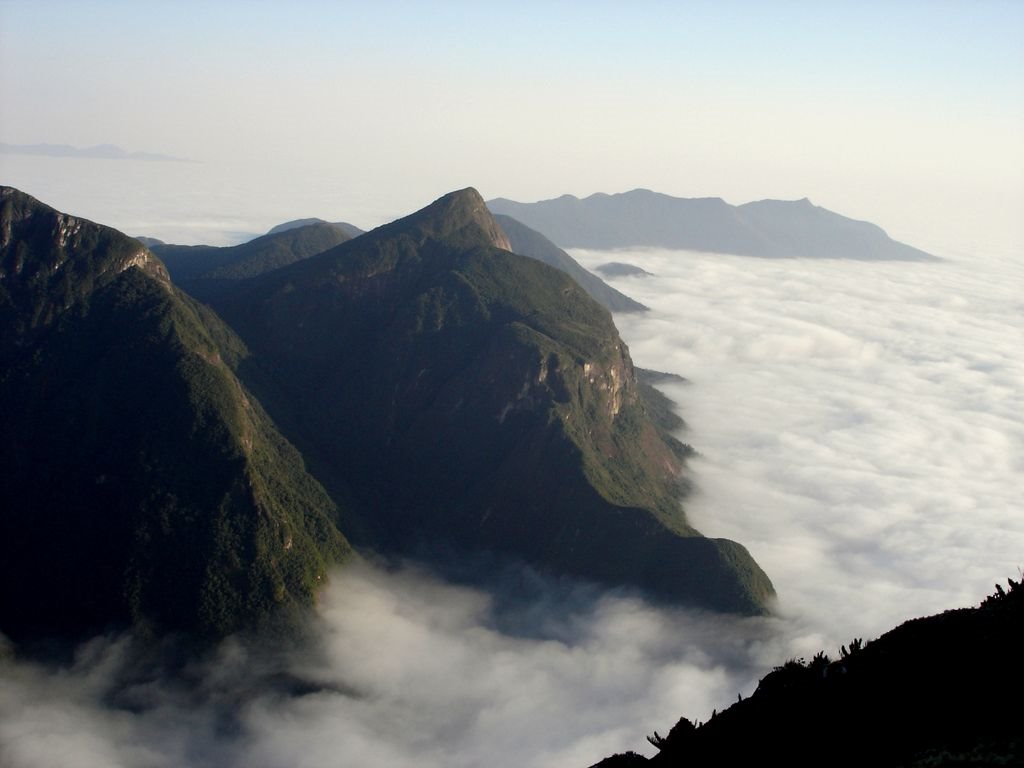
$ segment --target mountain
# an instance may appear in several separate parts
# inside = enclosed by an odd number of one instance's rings
[[[798,201],[766,200],[733,207],[719,198],[685,199],[640,189],[618,194],[594,194],[582,200],[571,195],[533,203],[522,203],[500,198],[487,203],[493,213],[511,216],[544,234],[562,248],[610,249],[636,247],[656,247],[705,251],[762,257],[793,257],[933,261],[937,257],[890,239],[882,229],[870,223],[853,220],[811,204],[806,198]]]
[[[632,752],[606,759],[593,768],[623,768],[730,765],[845,766],[959,766],[1024,765],[1024,733],[1020,718],[1020,692],[1024,687],[1024,655],[1019,644],[1024,633],[1024,587],[1010,579],[1008,591],[997,585],[996,593],[974,608],[951,610],[932,617],[911,620],[866,645],[858,639],[840,650],[840,658],[832,660],[822,651],[810,661],[791,659],[764,677],[751,697],[741,700],[697,726],[683,717],[665,738],[656,733],[648,739],[661,751],[649,760]]]
[[[335,246],[351,237],[343,227],[325,222],[315,222],[274,232],[232,247],[172,245],[157,243],[150,245],[151,250],[165,263],[174,282],[198,298],[205,298],[211,291],[215,291],[226,282],[254,276],[309,257]]]
[[[590,296],[611,312],[645,311],[646,307],[608,285],[598,277],[585,269],[568,254],[541,234],[512,218],[501,214],[493,216],[508,237],[513,252],[539,260],[564,272],[574,279]]]
[[[302,460],[230,368],[248,354],[240,341],[208,310],[174,288],[162,263],[137,241],[115,230],[57,211],[10,187],[0,187],[0,320],[5,330],[0,343],[0,398],[7,406],[0,430],[0,631],[18,642],[52,636],[71,639],[130,624],[152,632],[179,631],[210,638],[288,618],[311,606],[329,563],[345,560],[352,550],[336,527],[337,507],[305,469]]]
[[[704,538],[688,524],[680,506],[681,468],[689,450],[653,420],[665,405],[647,397],[609,314],[563,272],[510,251],[512,244],[474,189],[448,194],[420,211],[315,256],[247,280],[236,281],[211,300],[215,309],[242,337],[252,353],[237,369],[334,497],[345,500],[342,527],[357,544],[436,559],[487,550],[522,559],[546,569],[612,584],[637,586],[668,599],[723,610],[756,613],[767,611],[773,595],[771,583],[742,546],[728,540]]]
[[[585,269],[568,254],[538,232],[509,217],[496,215],[495,220],[508,237],[510,248],[513,252],[539,260],[568,274],[596,300],[612,312],[644,311],[646,307],[608,285],[598,277]],[[324,225],[329,223],[319,218],[306,218],[291,221],[278,225],[269,230],[268,235],[273,235],[299,228],[306,228],[317,224]],[[332,224],[351,237],[357,237],[364,231],[343,221]],[[176,280],[188,279],[187,275],[176,275],[174,265],[168,264]],[[158,248],[156,252],[166,259],[167,251]]]
[[[329,564],[353,556],[342,530],[381,551],[454,562],[484,551],[525,560],[546,570],[649,591],[665,599],[727,611],[762,613],[772,605],[772,584],[740,544],[703,537],[688,524],[679,503],[682,467],[690,449],[668,434],[680,424],[665,398],[638,377],[609,314],[564,273],[508,250],[512,244],[473,189],[451,194],[413,215],[285,266],[225,259],[214,269],[252,269],[257,275],[223,280],[212,301],[245,340],[172,283],[164,265],[138,241],[106,227],[56,211],[15,189],[0,190],[0,397],[13,406],[0,426],[0,631],[20,643],[46,637],[73,639],[128,625],[152,634],[175,632],[212,640],[242,629],[292,621],[313,603]],[[308,226],[267,237],[305,238]]]
[[[270,229],[266,234],[271,235],[297,228],[309,226],[315,224],[331,224],[340,229],[351,238],[359,236],[365,231],[347,222],[328,222],[322,219],[316,218],[304,218],[289,221],[275,226]]]
[[[610,277],[624,277],[628,276],[645,277],[653,274],[635,265],[622,262],[608,262],[595,268],[597,271]]]

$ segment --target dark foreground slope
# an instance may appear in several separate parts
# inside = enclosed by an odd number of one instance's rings
[[[1000,588],[977,608],[955,610],[908,622],[862,647],[857,640],[834,661],[821,653],[809,662],[791,660],[765,677],[751,697],[737,703],[697,727],[684,718],[664,737],[650,737],[661,752],[649,760],[631,753],[601,761],[601,768],[743,765],[830,766],[963,766],[1024,765],[1024,734],[1020,698],[1024,685],[1024,587],[1011,580],[1009,592]]]
[[[245,354],[242,345],[217,318],[172,287],[162,263],[136,241],[108,228],[58,212],[15,190],[0,187],[0,323],[5,330],[0,346],[0,400],[6,405],[0,433],[0,631],[18,640],[52,636],[77,638],[109,626],[131,623],[157,631],[178,630],[213,638],[310,606],[328,563],[344,559],[351,549],[334,526],[335,506],[224,362]]]
[[[577,261],[543,235],[508,216],[495,215],[495,219],[509,238],[510,248],[513,252],[539,260],[568,274],[595,300],[611,312],[622,312],[645,311],[647,307],[616,290],[580,265]]]
[[[254,351],[240,371],[331,492],[349,501],[343,527],[350,536],[389,551],[424,554],[448,546],[459,552],[497,551],[547,568],[609,583],[640,586],[665,597],[722,610],[762,613],[774,593],[768,579],[740,544],[704,538],[687,525],[679,504],[679,472],[687,449],[652,422],[627,351],[607,313],[564,273],[508,251],[510,243],[474,189],[450,194],[421,211],[299,263],[236,285],[213,304]]]
[[[684,249],[762,257],[803,257],[869,260],[937,260],[934,256],[889,238],[881,228],[867,222],[853,220],[812,204],[806,199],[795,201],[764,200],[735,207],[718,198],[685,199],[640,189],[618,194],[594,194],[582,200],[571,195],[533,203],[521,203],[505,199],[492,200],[487,204],[494,213],[508,215],[542,233],[563,248],[609,249],[642,246]]]

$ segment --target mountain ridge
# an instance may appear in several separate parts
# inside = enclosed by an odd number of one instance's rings
[[[608,313],[564,272],[508,250],[510,241],[474,189],[459,190],[402,219],[308,257],[224,282],[208,308],[179,290],[153,252],[114,229],[63,214],[16,190],[0,187],[0,316],[11,330],[0,345],[0,398],[20,405],[0,427],[0,629],[18,642],[48,635],[72,638],[129,625],[152,635],[170,631],[209,639],[300,617],[312,607],[329,565],[355,557],[352,543],[406,556],[443,552],[488,552],[602,584],[638,588],[657,598],[724,611],[765,614],[775,598],[772,583],[739,543],[703,537],[689,525],[680,503],[688,448],[670,433],[680,424],[663,398],[641,381]]]
[[[240,630],[295,620],[310,608],[331,563],[348,560],[353,550],[334,525],[337,508],[229,367],[248,352],[212,312],[175,289],[158,259],[134,240],[113,229],[60,213],[19,191],[0,187],[0,314],[8,331],[0,348],[0,398],[17,405],[0,426],[0,630],[18,642],[48,637],[75,639],[130,625],[145,633],[184,632],[197,638],[216,639]]]
[[[239,245],[224,247],[202,245],[186,246],[158,243],[149,246],[151,251],[162,259],[175,283],[202,300],[212,291],[217,291],[224,282],[253,277],[320,253],[351,238],[346,229],[326,222],[314,222],[268,233]]]
[[[587,270],[568,254],[541,234],[511,217],[495,213],[494,218],[508,236],[512,251],[539,260],[568,274],[593,298],[611,312],[632,312],[647,311],[647,307],[616,290]]]
[[[316,224],[329,224],[340,229],[350,237],[357,237],[366,231],[347,222],[329,222],[323,219],[315,217],[295,219],[274,226],[265,234],[272,235],[294,229]]]
[[[801,257],[883,260],[938,261],[936,256],[890,239],[882,229],[871,223],[851,219],[812,204],[806,197],[796,201],[764,200],[733,206],[718,198],[678,198],[644,189],[614,194],[597,193],[581,199],[571,195],[526,204],[499,197],[487,203],[493,212],[508,215],[541,232],[563,248],[613,249],[635,247],[656,247],[714,252],[769,258]]]
[[[509,251],[510,242],[473,189],[448,194],[421,210],[308,259],[244,282],[214,301],[214,308],[238,331],[254,353],[242,373],[309,458],[330,490],[361,500],[352,506],[379,510],[375,517],[346,522],[346,531],[363,530],[370,541],[405,552],[443,535],[463,549],[480,546],[605,582],[631,584],[730,610],[763,612],[774,593],[769,581],[739,544],[701,537],[687,524],[679,503],[679,472],[689,449],[651,423],[629,357],[608,313],[563,272]]]

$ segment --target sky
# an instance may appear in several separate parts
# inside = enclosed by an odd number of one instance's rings
[[[197,161],[192,168],[145,167],[128,180],[110,162],[61,171],[59,185],[43,160],[31,166],[0,154],[0,173],[59,205],[118,219],[117,206],[98,204],[103,195],[156,209],[190,191],[225,200],[222,219],[254,217],[252,197],[263,197],[258,224],[274,225],[271,211],[346,220],[368,228],[409,212],[453,189],[474,185],[488,198],[501,196],[524,201],[646,187],[677,196],[720,196],[735,204],[768,197],[810,200],[845,215],[875,221],[899,239],[932,240],[924,246],[988,235],[1020,247],[1024,186],[1024,7],[1018,2],[640,2],[415,3],[127,2],[120,0],[0,0],[0,143],[109,144]]]
[[[1017,2],[471,3],[68,2],[0,0],[0,144],[106,145],[182,158],[188,162],[58,158],[0,152],[0,178],[54,206],[125,230],[178,242],[237,243],[287,219],[314,216],[374,227],[462,186],[523,201],[644,187],[681,197],[720,196],[734,204],[762,198],[801,199],[881,225],[893,236],[943,257],[934,264],[761,259],[695,253],[573,251],[586,267],[613,260],[642,265],[653,277],[615,279],[613,285],[653,309],[614,318],[637,364],[683,374],[690,385],[665,385],[690,427],[681,437],[698,449],[687,513],[700,531],[744,542],[777,585],[780,613],[769,619],[741,619],[651,607],[637,596],[536,576],[536,602],[513,609],[488,592],[446,584],[413,564],[393,572],[369,566],[336,574],[323,601],[317,639],[278,654],[230,640],[190,671],[190,680],[138,675],[131,636],[96,638],[60,669],[0,655],[0,763],[13,766],[161,768],[175,766],[580,766],[625,748],[651,752],[643,737],[685,715],[696,721],[748,694],[773,665],[883,632],[906,618],[976,603],[1024,565],[1024,519],[1018,501],[1024,454],[1024,303],[1024,215],[1024,4]],[[300,693],[280,689],[281,678],[303,680]]]

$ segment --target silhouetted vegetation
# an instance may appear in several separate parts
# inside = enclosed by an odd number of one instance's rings
[[[809,661],[793,658],[763,677],[755,693],[696,727],[684,718],[664,738],[656,732],[647,740],[661,751],[646,762],[654,766],[771,765],[804,766],[967,766],[1024,764],[1024,730],[1021,725],[1020,691],[1024,689],[1024,662],[1020,643],[1024,632],[1024,587],[1010,578],[1007,588],[1000,586],[976,608],[953,610],[931,617],[909,621],[866,645],[859,638],[841,647],[838,661],[821,652]],[[620,765],[640,766],[634,755]],[[621,764],[604,760],[601,767]]]

